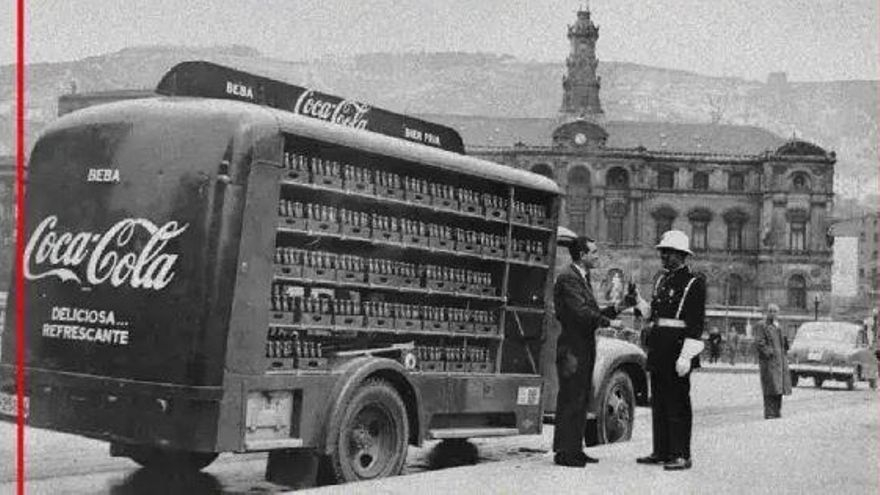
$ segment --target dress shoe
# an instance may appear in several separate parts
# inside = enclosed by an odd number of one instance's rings
[[[585,463],[597,463],[600,461],[599,460],[588,455],[584,454],[583,457]]]
[[[673,459],[668,462],[664,464],[664,469],[672,471],[673,470],[684,470],[692,468],[692,460],[681,457],[677,458]]]
[[[653,453],[647,456],[638,458],[637,457],[636,462],[640,464],[665,464],[668,460],[668,458],[664,456],[658,456]]]
[[[572,467],[584,467],[587,462],[583,453],[577,453],[557,452],[554,457],[554,463],[561,466]]]

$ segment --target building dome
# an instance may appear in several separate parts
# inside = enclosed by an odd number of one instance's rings
[[[781,146],[776,151],[776,155],[797,156],[825,156],[826,152],[824,149],[812,143],[801,140],[792,139]]]

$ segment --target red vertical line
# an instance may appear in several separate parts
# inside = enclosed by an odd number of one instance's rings
[[[17,38],[16,65],[16,206],[15,280],[16,364],[17,425],[16,440],[16,486],[18,495],[25,495],[25,462],[24,393],[25,389],[24,364],[24,297],[23,270],[24,228],[24,161],[25,155],[24,130],[24,74],[25,70],[24,59],[24,22],[25,0],[17,0],[16,34]]]

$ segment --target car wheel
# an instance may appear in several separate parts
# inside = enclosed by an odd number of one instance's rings
[[[877,380],[876,378],[872,378],[867,380],[870,388],[873,390],[877,388]]]
[[[855,379],[852,375],[845,380],[845,383],[847,390],[854,390]]]
[[[800,376],[794,373],[791,373],[790,375],[791,383],[792,387],[797,387],[798,385],[799,377]]]
[[[147,469],[166,471],[199,471],[209,465],[218,457],[218,453],[204,452],[195,452],[179,450],[171,450],[150,446],[127,446],[127,456],[138,464]]]
[[[409,434],[406,408],[400,396],[392,386],[383,380],[370,380],[361,386],[349,400],[346,405],[339,425],[331,430],[328,440],[330,451],[326,459],[328,476],[334,482],[347,482],[379,478],[397,475],[403,468],[406,458]]]
[[[816,388],[821,388],[824,382],[824,378],[822,377],[820,377],[816,376],[818,377],[814,377],[814,383]]]
[[[622,442],[630,440],[632,436],[635,410],[635,397],[633,385],[630,378],[625,372],[618,370],[611,374],[601,386],[599,396],[599,406],[596,412],[596,421],[588,421],[584,440],[587,445]]]

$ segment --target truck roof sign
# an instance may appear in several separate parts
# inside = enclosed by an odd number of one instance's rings
[[[462,154],[464,150],[462,139],[454,129],[371,106],[362,102],[343,98],[205,61],[190,61],[177,64],[163,76],[156,89],[157,93],[168,96],[189,96],[238,100],[267,106],[340,125],[362,129]]]

